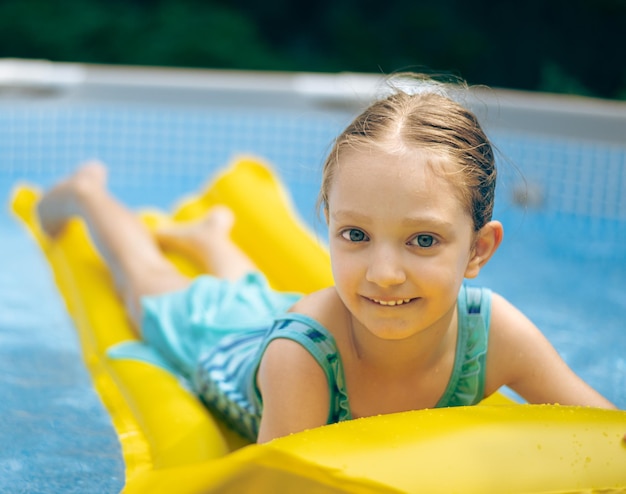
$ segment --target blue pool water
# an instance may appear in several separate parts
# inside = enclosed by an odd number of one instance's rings
[[[480,276],[478,282],[490,286],[521,308],[544,332],[568,363],[586,380],[623,409],[626,404],[626,147],[494,130],[491,136],[503,154],[496,215],[504,224],[506,233],[502,248]],[[254,154],[270,161],[288,186],[299,214],[323,237],[325,231],[314,210],[320,166],[335,134],[349,121],[349,113],[303,112],[181,109],[164,105],[66,104],[39,102],[0,102],[0,192],[6,205],[12,185],[23,180],[45,187],[70,172],[81,162],[94,157],[109,164],[111,190],[133,207],[153,205],[169,209],[182,195],[199,189],[211,175],[240,154]],[[0,492],[119,492],[124,482],[124,468],[115,434],[82,364],[78,342],[42,256],[22,230],[5,210],[0,215],[0,405]],[[520,207],[519,192],[526,182],[530,196],[529,205]]]

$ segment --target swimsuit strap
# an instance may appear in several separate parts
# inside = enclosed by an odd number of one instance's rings
[[[270,333],[264,341],[260,352],[261,356],[271,341],[280,338],[290,339],[302,345],[313,357],[325,372],[330,392],[330,404],[327,424],[352,419],[351,415],[348,397],[346,389],[344,370],[334,337],[325,327],[315,320],[302,314],[294,313],[288,313],[276,319]],[[256,396],[260,398],[260,393]]]
[[[463,286],[460,290],[457,303],[458,311],[458,329],[456,353],[453,371],[446,390],[435,407],[463,406],[476,404],[484,398],[485,372],[485,363],[487,350],[491,308],[491,291],[485,288],[469,287]]]

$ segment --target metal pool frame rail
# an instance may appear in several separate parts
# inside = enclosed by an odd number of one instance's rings
[[[180,69],[128,66],[112,66],[60,63],[37,60],[0,59],[0,104],[3,99],[36,98],[53,99],[62,102],[109,101],[224,107],[267,107],[297,110],[356,112],[370,101],[383,81],[383,76],[372,74],[340,73],[335,74],[267,72],[197,69]],[[486,127],[604,142],[622,145],[626,144],[626,101],[613,101],[581,97],[476,87],[470,104],[485,123]]]

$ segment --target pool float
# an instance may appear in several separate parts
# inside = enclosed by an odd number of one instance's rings
[[[122,306],[116,296],[107,269],[93,247],[81,220],[72,220],[59,238],[52,241],[42,233],[34,210],[40,194],[36,188],[25,185],[15,187],[11,209],[21,219],[44,251],[78,332],[85,361],[118,434],[126,467],[125,493],[171,493],[190,494],[214,492],[383,493],[413,492],[444,493],[484,493],[626,492],[626,412],[574,407],[515,404],[498,394],[475,407],[423,410],[354,420],[299,433],[263,445],[249,444],[219,421],[167,371],[142,361],[108,359],[105,351],[114,344],[134,338]],[[307,292],[332,284],[328,253],[295,215],[287,193],[266,164],[255,158],[239,158],[200,193],[182,201],[172,214],[150,209],[140,214],[150,229],[170,221],[187,221],[198,217],[214,204],[227,204],[237,215],[232,238],[252,257],[276,289]],[[168,252],[180,270],[191,275],[199,271],[192,261]]]

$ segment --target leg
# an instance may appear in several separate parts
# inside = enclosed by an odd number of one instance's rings
[[[137,329],[141,320],[140,300],[142,296],[176,290],[188,286],[190,280],[181,274],[163,255],[150,234],[136,216],[110,195],[106,188],[106,169],[96,162],[84,166],[68,179],[60,183],[44,195],[38,206],[39,219],[44,230],[53,237],[60,234],[67,220],[72,216],[82,217],[86,223],[96,246],[103,257],[112,274],[117,291],[124,302],[130,317]]]
[[[249,272],[258,270],[251,259],[236,245],[231,241],[230,232],[234,223],[234,216],[231,210],[222,206],[215,206],[202,220],[160,229],[156,233],[156,237],[159,243],[163,248],[181,251],[195,260],[208,272],[218,277],[232,280],[236,280]]]

